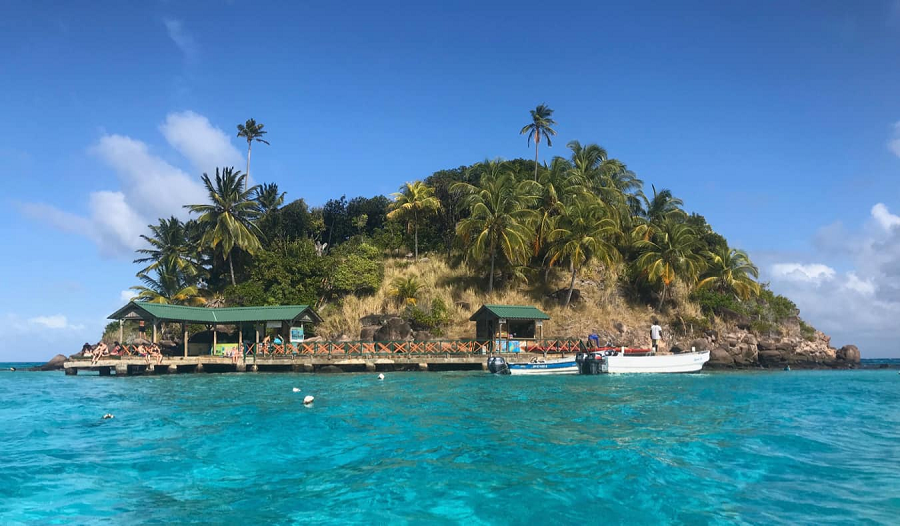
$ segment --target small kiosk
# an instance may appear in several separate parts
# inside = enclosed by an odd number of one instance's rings
[[[533,306],[507,305],[491,305],[485,304],[470,317],[470,321],[476,321],[476,339],[483,340],[491,340],[493,352],[517,352],[524,351],[530,342],[543,339],[543,321],[551,319],[547,314]]]

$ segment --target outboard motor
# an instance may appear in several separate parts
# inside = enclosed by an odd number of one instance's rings
[[[580,374],[591,375],[598,375],[607,372],[607,363],[603,352],[593,352],[589,353],[579,353],[576,357],[576,361],[579,366],[579,370]]]
[[[511,374],[508,365],[506,361],[503,357],[497,356],[493,356],[489,358],[487,363],[489,371],[494,374],[507,375]]]

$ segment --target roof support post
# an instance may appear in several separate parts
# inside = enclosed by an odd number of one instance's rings
[[[188,332],[186,322],[182,321],[183,339],[183,344],[184,358],[188,357]]]
[[[154,319],[152,323],[152,341],[154,344],[157,343],[157,320]]]
[[[217,324],[214,323],[212,327],[213,332],[212,345],[211,354],[215,354],[217,345]]]
[[[124,346],[124,320],[120,318],[119,323],[119,343]]]
[[[240,351],[243,355],[243,350],[242,329],[242,323],[238,321],[237,327],[238,331],[238,335],[239,353]]]

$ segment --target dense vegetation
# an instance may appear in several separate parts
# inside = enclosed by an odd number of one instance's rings
[[[601,267],[603,278],[634,306],[651,305],[661,314],[691,303],[700,314],[685,322],[702,326],[717,316],[744,318],[760,331],[797,314],[794,304],[757,283],[758,271],[746,253],[732,246],[698,214],[688,214],[672,191],[651,186],[649,193],[635,173],[597,144],[568,143],[568,154],[539,163],[538,144],[555,136],[553,111],[542,104],[532,111],[532,121],[520,131],[535,143],[535,160],[489,160],[442,171],[401,186],[390,198],[383,196],[332,199],[320,207],[311,207],[301,198],[287,203],[275,182],[249,187],[247,174],[227,166],[201,178],[209,196],[206,203],[186,204],[192,219],[162,218],[144,238],[147,245],[134,262],[145,265],[137,275],[143,284],[134,288],[142,301],[196,305],[241,305],[312,304],[321,308],[342,302],[346,297],[372,294],[382,286],[386,261],[408,258],[417,262],[422,254],[444,258],[454,266],[466,268],[471,279],[487,296],[496,290],[545,284],[548,288],[561,273],[567,277],[565,291],[558,296],[563,306],[572,307],[578,276]],[[411,276],[401,276],[389,284],[396,310],[404,309],[412,323],[436,332],[447,318],[447,303],[455,298],[439,298],[426,308],[415,302],[424,286]],[[263,142],[263,125],[251,120],[238,127],[238,136],[248,140],[248,172],[252,142]]]

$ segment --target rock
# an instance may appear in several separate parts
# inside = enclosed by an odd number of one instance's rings
[[[360,322],[363,327],[369,326],[373,326],[378,327],[384,324],[390,316],[382,314],[370,314],[360,318]]]
[[[669,348],[669,352],[673,354],[679,354],[685,352],[686,352],[679,343],[675,343]]]
[[[742,343],[746,343],[746,344],[754,346],[754,347],[757,346],[758,342],[757,338],[752,334],[748,333],[741,339]]]
[[[769,350],[775,350],[777,345],[776,341],[768,340],[759,340],[757,346],[760,351]]]
[[[615,322],[614,326],[617,331],[621,334],[625,334],[628,330],[628,326],[623,323],[624,322],[618,321],[620,322]]]
[[[421,330],[415,332],[413,336],[413,340],[418,341],[427,341],[432,339],[433,337],[429,331],[425,330]]]
[[[710,346],[706,339],[701,339],[697,338],[690,342],[689,349],[692,348],[699,352],[707,350],[711,347]]]
[[[854,345],[846,345],[836,351],[836,359],[840,361],[857,364],[860,362],[861,356],[859,349]]]
[[[316,370],[316,372],[329,374],[336,373],[343,373],[343,370],[339,367],[332,365],[327,365],[321,367]]]
[[[710,353],[709,365],[715,367],[732,367],[734,364],[734,360],[727,350],[720,348],[713,348]]]
[[[715,342],[719,339],[719,335],[718,331],[710,329],[705,331],[705,334],[710,342]]]
[[[763,365],[783,363],[785,360],[782,351],[776,350],[760,350],[758,353],[759,362]]]
[[[38,371],[49,371],[64,370],[64,364],[68,358],[64,355],[58,354],[48,361],[48,362],[41,366],[32,368],[29,370]]]
[[[379,327],[377,326],[363,326],[360,332],[360,338],[359,336],[360,341],[369,342],[373,341],[375,333],[378,331]]]
[[[412,334],[412,330],[408,323],[401,318],[397,317],[392,317],[374,333],[374,341],[402,341],[408,339]]]

